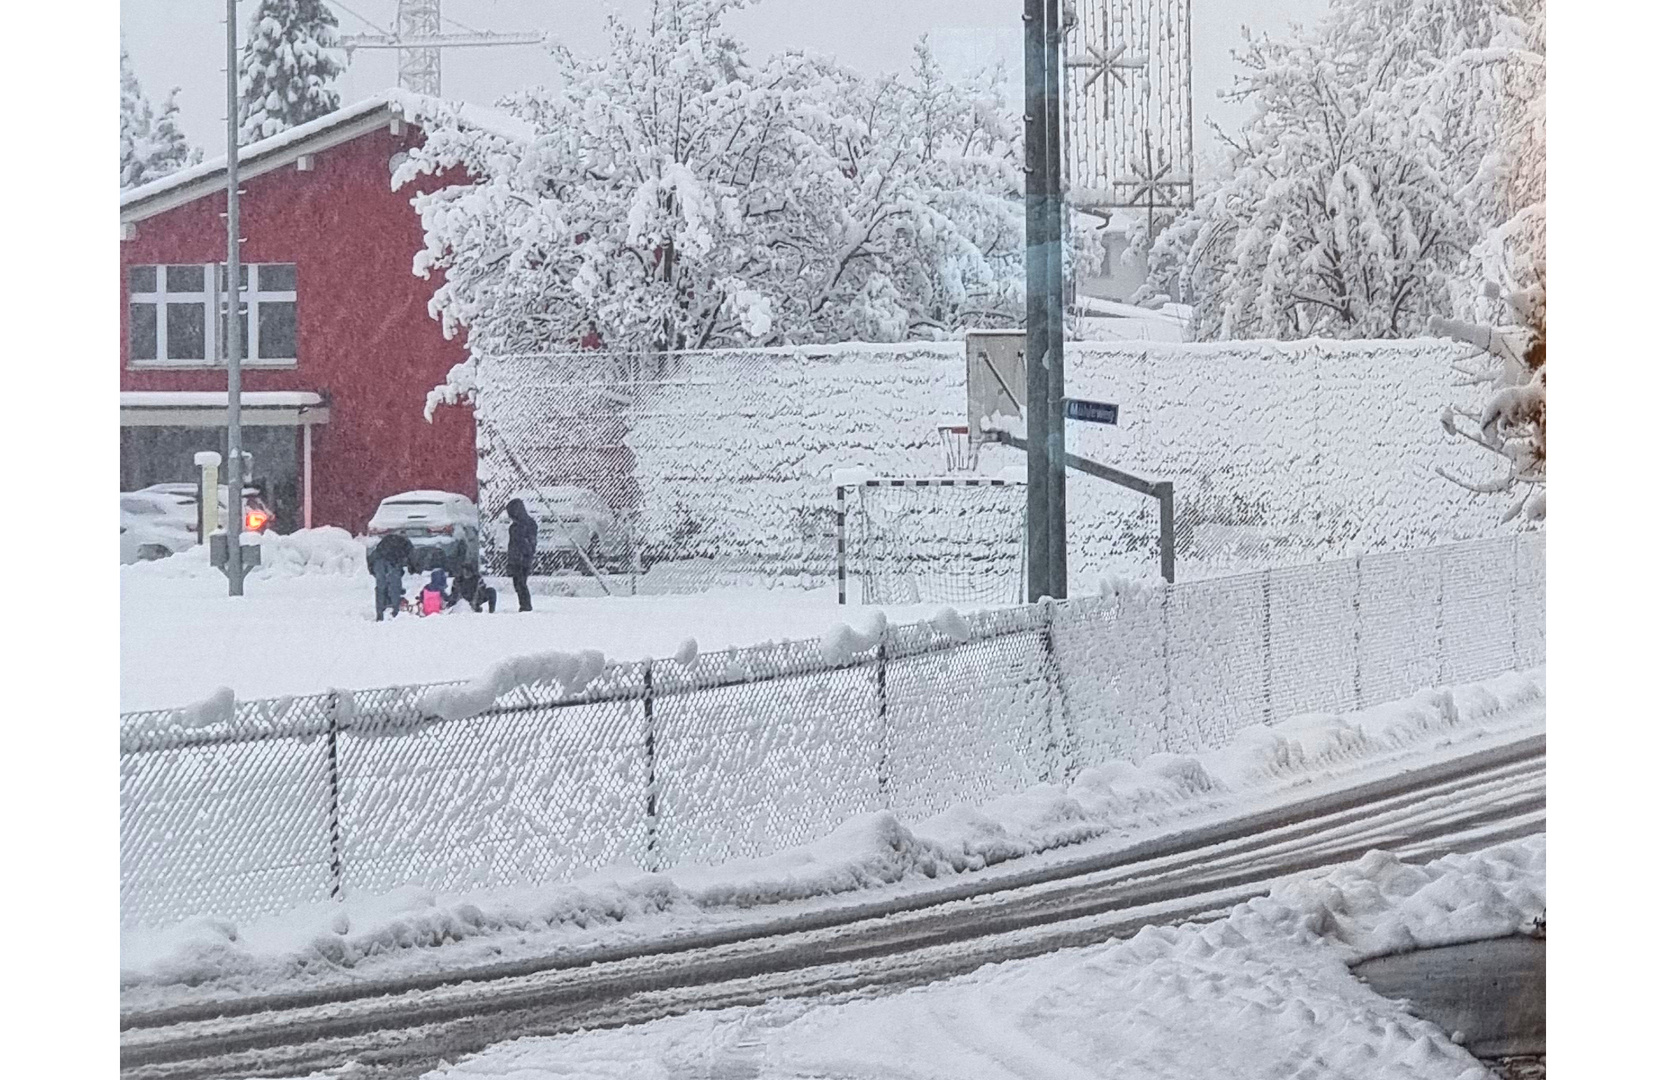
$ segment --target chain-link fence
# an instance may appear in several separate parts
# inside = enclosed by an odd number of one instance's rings
[[[514,687],[478,716],[448,721],[423,714],[424,686],[237,703],[229,712],[143,712],[122,716],[122,916],[130,924],[160,924],[201,912],[235,918],[405,884],[444,891],[557,882],[614,863],[656,869],[766,854],[819,837],[852,814],[889,808],[910,821],[1049,781],[1066,782],[1088,765],[1217,747],[1242,728],[1310,710],[1346,710],[1400,698],[1426,686],[1471,680],[1544,662],[1544,550],[1541,532],[1196,582],[1123,588],[1083,599],[970,614],[964,627],[942,623],[891,627],[864,651],[829,656],[818,642],[778,643],[678,660],[612,664],[577,694],[550,682]]]
[[[501,566],[502,508],[518,494],[545,525],[543,565],[578,592],[690,592],[730,585],[820,587],[836,578],[833,473],[848,466],[881,477],[936,477],[947,470],[937,424],[967,421],[966,360],[961,342],[620,356],[597,351],[478,358],[479,492],[487,566]],[[1438,420],[1445,405],[1479,405],[1479,389],[1455,384],[1451,365],[1464,348],[1449,341],[1070,343],[1068,354],[1071,393],[1121,405],[1118,425],[1068,424],[1068,450],[1151,481],[1173,481],[1179,580],[1497,535],[1502,507],[1482,501],[1437,474],[1484,475],[1485,452],[1446,435]],[[1102,576],[1157,576],[1159,516],[1155,501],[1097,479],[1071,474],[1068,518],[1073,590],[1093,589]],[[1003,541],[1011,522],[990,516],[988,538],[944,526],[938,535],[976,552]],[[977,470],[988,477],[1025,460],[1015,449],[989,445],[982,448]],[[594,544],[599,582],[576,553]],[[573,509],[588,496],[606,505],[602,516]]]

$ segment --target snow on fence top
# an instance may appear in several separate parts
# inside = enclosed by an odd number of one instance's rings
[[[627,357],[596,353],[483,358],[478,365],[482,510],[497,514],[513,489],[571,483],[594,488],[627,517],[649,559],[749,574],[776,583],[823,584],[833,572],[831,483],[835,471],[862,469],[881,475],[937,475],[943,468],[936,418],[966,408],[964,346],[953,343],[859,344]],[[1069,393],[1120,404],[1119,425],[1067,424],[1069,450],[1150,479],[1174,481],[1180,576],[1187,577],[1495,535],[1501,509],[1438,477],[1436,468],[1475,473],[1480,452],[1443,433],[1441,410],[1478,393],[1455,384],[1452,363],[1465,347],[1442,339],[1361,342],[1071,343]],[[1155,574],[1157,511],[1153,500],[1073,474],[1070,501],[1073,578],[1088,586],[1103,574]],[[978,468],[991,476],[1023,460],[1015,449],[986,445]]]

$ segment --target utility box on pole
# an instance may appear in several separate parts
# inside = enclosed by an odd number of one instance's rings
[[[198,538],[199,543],[207,543],[218,527],[218,470],[221,463],[221,455],[215,451],[200,451],[195,454],[194,462],[200,471],[199,492],[198,499],[199,503]]]

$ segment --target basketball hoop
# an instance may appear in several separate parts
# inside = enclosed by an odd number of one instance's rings
[[[947,469],[952,473],[974,472],[977,464],[977,448],[970,436],[969,426],[965,424],[947,422],[938,424],[939,437],[943,447]]]

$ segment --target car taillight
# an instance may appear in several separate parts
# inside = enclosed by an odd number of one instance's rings
[[[259,510],[248,510],[245,516],[245,531],[259,531],[264,528],[269,520],[269,515]]]
[[[431,531],[438,534],[451,535],[453,532],[454,527],[450,524],[436,527]]]

